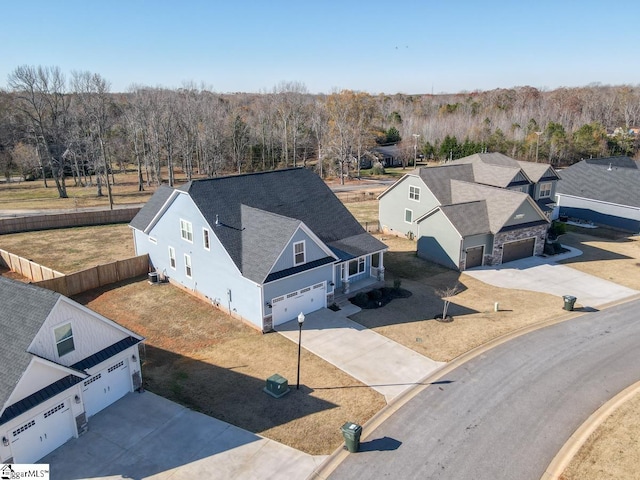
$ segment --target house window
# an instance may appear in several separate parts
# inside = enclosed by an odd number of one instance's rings
[[[205,228],[203,230],[203,242],[205,250],[210,250],[210,245],[209,230]]]
[[[54,329],[55,340],[58,353],[58,356],[61,357],[66,354],[71,352],[75,349],[74,345],[72,328],[71,323],[67,323]]]
[[[191,222],[186,221],[184,220],[180,220],[181,235],[182,239],[183,239],[191,243],[193,243],[193,233],[192,226]]]
[[[170,267],[175,270],[176,268],[176,253],[174,247],[169,246],[169,251]]]
[[[185,273],[188,278],[192,278],[192,274],[191,257],[185,253],[184,257],[185,269]]]
[[[547,183],[541,183],[540,186],[539,194],[539,198],[547,198],[551,197],[552,184],[549,182],[545,182]]]
[[[364,272],[365,270],[365,257],[359,257],[358,259],[352,260],[349,263],[349,276],[353,276]]]
[[[413,186],[409,186],[409,199],[417,201],[421,200],[420,199],[420,187]]]
[[[412,210],[408,209],[405,209],[405,222],[408,223],[412,223],[412,218],[413,214]]]
[[[294,246],[294,266],[297,266],[302,264],[305,263],[305,241],[301,241],[299,242],[294,243],[293,248]]]

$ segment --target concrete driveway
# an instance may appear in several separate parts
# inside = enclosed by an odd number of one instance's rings
[[[88,432],[77,439],[73,439],[38,462],[50,464],[51,479],[169,479],[223,478],[228,479],[280,479],[305,478],[327,457],[312,456],[205,415],[190,410],[150,392],[131,393],[90,419]]]
[[[571,251],[552,257],[531,257],[495,266],[486,266],[465,270],[464,273],[490,285],[506,288],[534,291],[560,296],[569,295],[575,296],[578,304],[586,308],[591,307],[595,308],[616,301],[634,296],[640,292],[574,269],[569,266],[557,264],[556,261],[581,255],[581,251],[575,248],[564,246]]]
[[[385,396],[388,402],[409,388],[417,384],[425,377],[444,364],[430,359],[371,330],[349,319],[347,315],[357,313],[361,309],[346,303],[338,313],[328,309],[322,309],[306,315],[302,335],[302,347],[327,361]],[[294,342],[298,342],[299,330],[297,319],[277,327],[277,331]]]

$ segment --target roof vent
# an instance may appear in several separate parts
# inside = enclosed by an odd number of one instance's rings
[[[215,226],[219,226],[219,218],[218,214],[216,214],[215,221]]]
[[[612,165],[613,164],[609,163],[609,166],[607,170],[610,171],[612,171]]]

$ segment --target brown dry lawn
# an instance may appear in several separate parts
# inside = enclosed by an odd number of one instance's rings
[[[152,287],[143,279],[82,296],[79,301],[147,337],[145,383],[150,390],[203,412],[313,454],[329,454],[341,441],[339,426],[346,420],[364,422],[385,404],[381,396],[325,362],[303,350],[302,387],[279,400],[272,399],[261,391],[268,376],[278,372],[294,383],[297,351],[294,344],[276,334],[263,335],[176,288],[165,285]],[[436,360],[448,361],[485,342],[521,327],[563,314],[561,299],[550,295],[491,287],[463,274],[453,272],[418,258],[415,254],[415,242],[387,235],[380,237],[391,249],[385,256],[388,284],[396,278],[414,295],[408,299],[396,299],[383,309],[362,311],[352,318],[388,337]],[[7,235],[0,237],[0,247],[66,273],[134,254],[128,227],[119,225]],[[594,440],[575,457],[580,467],[569,467],[567,479],[634,478],[627,473],[636,470],[638,456],[622,454],[620,445],[635,445],[636,455],[640,420],[640,400],[635,399],[618,412],[594,436]],[[596,231],[569,232],[560,240],[583,251],[583,256],[562,262],[582,271],[640,290],[640,244],[638,238]],[[463,290],[452,299],[449,313],[455,317],[453,323],[440,323],[432,319],[442,309],[442,301],[435,291],[458,284]],[[377,217],[377,200],[366,200],[346,205],[361,222],[374,221]],[[603,471],[615,471],[612,477],[603,476]],[[499,312],[494,311],[494,302],[499,302]],[[591,465],[591,473],[586,473],[585,465]]]
[[[330,454],[341,442],[340,426],[347,421],[364,423],[385,405],[384,397],[303,348],[301,362],[301,388],[296,391],[297,345],[276,333],[264,335],[176,287],[166,284],[152,286],[144,278],[78,296],[75,300],[131,329],[146,337],[146,350],[143,367],[144,385],[151,391],[191,408],[311,454]],[[262,391],[266,379],[276,373],[287,378],[292,389],[289,394],[279,399],[274,399]]]
[[[93,206],[109,206],[106,187],[102,187],[104,196],[98,198],[96,185],[88,186],[74,185],[73,179],[66,179],[68,199],[60,199],[53,179],[48,179],[48,188],[44,188],[43,180],[22,182],[0,183],[0,210],[29,210],[72,209]],[[119,173],[115,174],[116,183],[112,186],[112,191],[115,205],[145,203],[155,190],[154,186],[146,187],[144,192],[137,192],[137,175],[133,170],[126,173]],[[184,180],[183,176],[178,174],[178,181]]]
[[[591,436],[561,476],[561,480],[599,480],[640,479],[640,471],[638,467],[640,463],[640,394],[636,394],[633,398],[616,410]]]
[[[437,361],[449,361],[478,346],[514,330],[555,317],[563,313],[562,302],[558,297],[533,292],[497,288],[483,283],[469,276],[443,268],[419,258],[415,254],[416,243],[407,239],[386,235],[377,236],[391,248],[384,260],[387,271],[386,281],[390,287],[395,279],[400,279],[402,287],[412,292],[412,297],[405,299],[395,299],[382,309],[364,310],[350,318],[385,336]],[[454,321],[450,323],[439,322],[433,319],[438,314],[442,314],[443,302],[436,291],[459,284],[462,291],[453,298],[447,314],[454,316]],[[494,303],[499,302],[499,312],[494,311]]]
[[[0,235],[0,248],[66,274],[87,268],[134,256],[133,236],[129,227],[124,224],[84,227]]]

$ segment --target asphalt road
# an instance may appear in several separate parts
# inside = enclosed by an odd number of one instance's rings
[[[638,317],[640,299],[599,312],[589,313],[575,319],[536,331],[503,344],[468,362],[418,394],[363,441],[360,452],[351,455],[329,476],[331,480],[377,478],[480,480],[484,479],[539,480],[550,462],[575,430],[600,406],[628,386],[640,380],[640,324]]]

